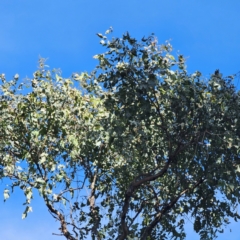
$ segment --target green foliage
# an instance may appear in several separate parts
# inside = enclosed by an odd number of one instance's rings
[[[175,57],[171,54],[172,48],[169,43],[159,46],[154,35],[143,39],[139,42],[127,33],[121,38],[114,38],[110,40],[102,34],[97,34],[101,40],[101,44],[107,48],[107,52],[93,56],[100,63],[92,73],[73,74],[72,79],[64,79],[58,70],[48,71],[43,60],[40,60],[40,67],[29,82],[18,84],[18,74],[10,81],[6,81],[4,74],[1,75],[0,96],[0,178],[10,178],[12,185],[4,190],[4,199],[8,199],[16,186],[22,189],[26,197],[26,209],[21,217],[25,218],[32,209],[30,205],[33,198],[33,188],[38,190],[52,216],[59,221],[61,234],[70,240],[85,239],[91,235],[92,239],[185,239],[184,225],[189,217],[192,221],[194,230],[199,233],[201,239],[214,239],[218,232],[223,232],[223,226],[229,223],[228,217],[233,218],[237,221],[240,217],[237,212],[240,196],[239,178],[240,174],[239,148],[240,144],[239,103],[239,94],[232,83],[232,76],[223,79],[218,70],[207,80],[203,79],[198,71],[191,75],[187,73],[183,55]],[[27,95],[20,92],[30,86]],[[111,33],[112,28],[105,33]]]

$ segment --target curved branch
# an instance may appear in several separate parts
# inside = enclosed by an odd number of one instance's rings
[[[121,222],[122,229],[123,233],[122,234],[119,238],[119,240],[124,240],[128,234],[129,230],[125,220],[126,219],[126,215],[128,211],[131,198],[133,194],[143,183],[155,180],[156,179],[163,176],[166,172],[167,171],[169,166],[173,159],[169,158],[164,167],[161,171],[156,174],[152,176],[145,177],[145,178],[138,181],[136,181],[131,184],[130,185],[125,194],[125,199],[124,204],[122,209]]]
[[[194,189],[204,182],[205,179],[204,178],[200,178],[195,184],[193,187],[189,188],[188,188],[183,191],[177,196],[168,204],[165,206],[161,212],[157,213],[155,218],[146,228],[141,238],[141,240],[146,240],[147,238],[151,233],[151,232],[157,224],[158,224],[165,213],[172,209],[179,199],[187,192]]]
[[[50,203],[48,199],[45,198],[46,205],[51,213],[56,216],[56,218],[60,221],[61,227],[60,229],[62,233],[62,235],[66,237],[66,239],[71,240],[77,240],[77,239],[73,237],[70,233],[67,228],[67,224],[64,217],[60,212],[53,208],[53,207]]]

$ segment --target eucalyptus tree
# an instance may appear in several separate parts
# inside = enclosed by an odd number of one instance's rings
[[[31,210],[31,201],[33,197],[33,188],[38,190],[50,213],[60,223],[60,232],[55,234],[71,240],[86,239],[185,239],[186,235],[184,229],[185,223],[191,219],[194,229],[202,239],[214,239],[218,232],[223,232],[225,225],[229,223],[229,218],[240,219],[237,211],[240,195],[239,180],[240,172],[239,149],[240,144],[239,101],[239,94],[232,81],[235,76],[223,77],[217,69],[208,79],[204,79],[199,71],[192,74],[187,73],[184,56],[172,56],[172,46],[168,43],[159,46],[154,35],[137,41],[127,33],[121,38],[109,39],[105,36],[110,30],[104,35],[99,33],[100,43],[108,50],[93,57],[99,61],[98,66],[90,73],[74,73],[70,79],[63,78],[58,70],[49,71],[41,59],[40,67],[28,82],[19,84],[17,74],[12,81],[6,81],[4,73],[1,77],[0,126],[0,177],[9,179],[12,185],[3,192],[5,200],[10,197],[11,192],[18,186],[22,189],[26,197],[24,219]],[[30,87],[27,94],[20,91],[26,87]]]

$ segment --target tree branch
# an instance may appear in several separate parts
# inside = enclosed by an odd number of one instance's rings
[[[151,233],[151,232],[155,226],[159,223],[163,215],[167,212],[172,209],[179,199],[187,192],[194,189],[204,182],[205,179],[204,178],[200,178],[195,184],[193,187],[189,188],[188,188],[183,191],[168,204],[166,205],[165,206],[161,212],[157,213],[155,218],[146,228],[141,238],[141,240],[146,240],[147,238]]]
[[[77,239],[73,237],[70,233],[67,228],[67,224],[64,217],[60,212],[53,208],[53,206],[52,206],[47,198],[45,198],[46,205],[51,213],[55,215],[58,220],[60,221],[61,227],[60,229],[62,233],[66,238],[66,239],[71,240],[77,240]]]

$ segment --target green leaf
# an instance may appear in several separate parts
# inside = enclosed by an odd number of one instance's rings
[[[3,196],[4,194],[4,201],[5,201],[10,197],[9,190],[7,189],[5,189],[4,192]]]
[[[106,39],[104,38],[107,38],[100,33],[95,34],[100,38]]]
[[[25,219],[26,218],[28,213],[31,212],[32,212],[32,207],[28,206],[26,206],[26,208],[23,214],[22,215],[22,219]]]

